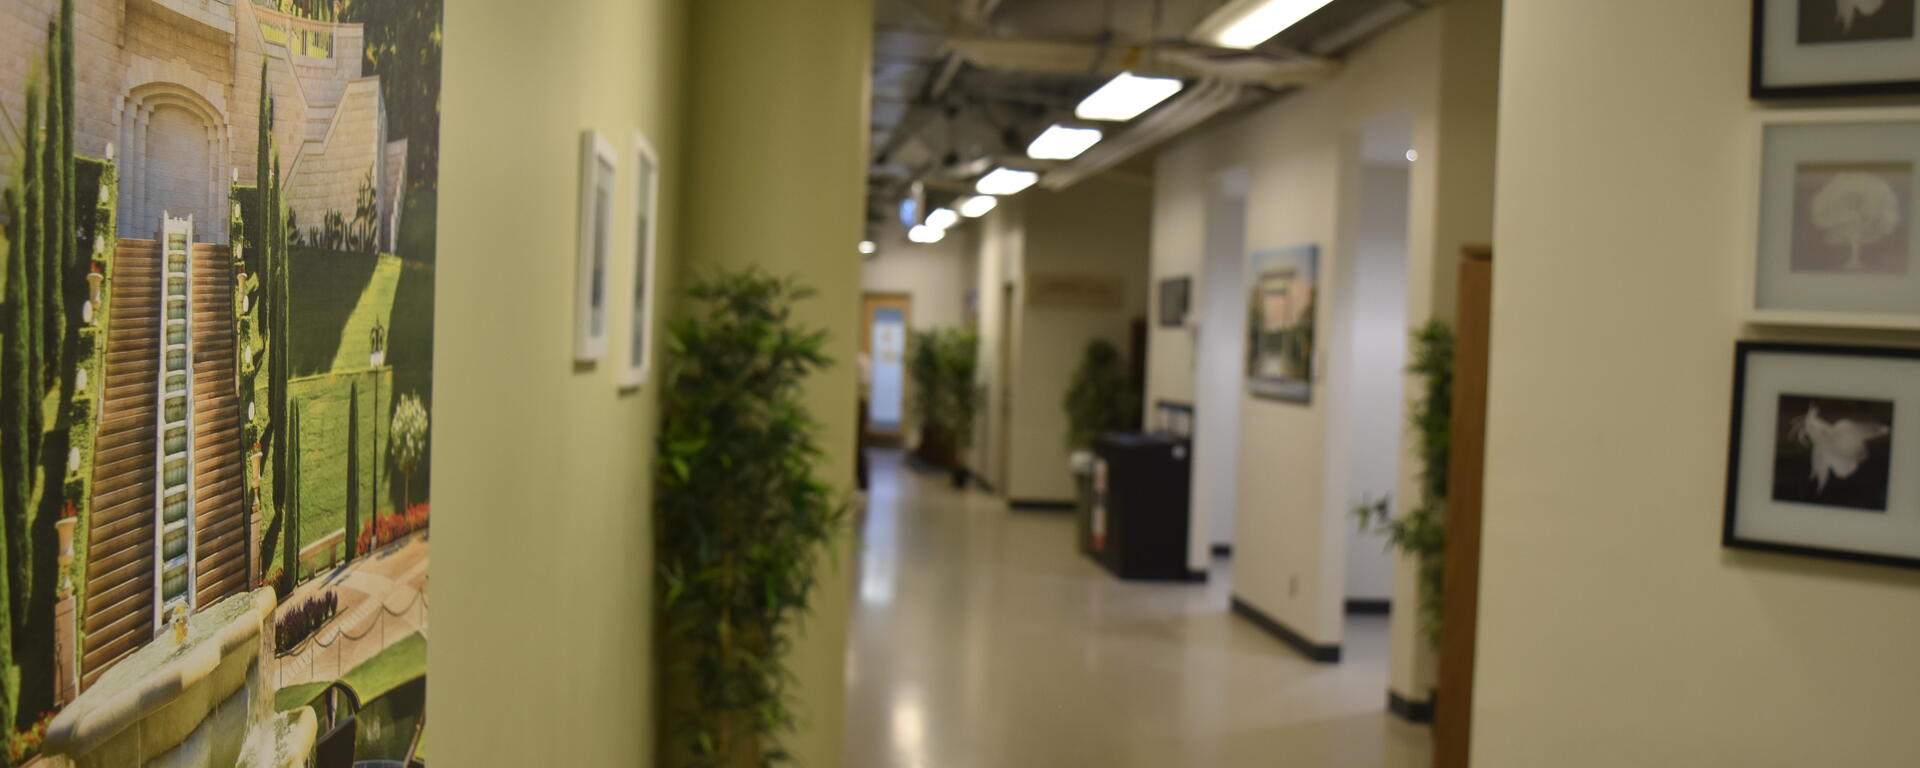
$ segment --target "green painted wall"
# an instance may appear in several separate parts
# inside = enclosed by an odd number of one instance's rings
[[[555,0],[540,3],[450,2],[446,17],[433,479],[436,510],[429,753],[436,765],[650,765],[656,747],[651,479],[659,365],[647,388],[621,394],[614,360],[582,369],[570,361],[578,134],[597,127],[627,156],[631,130],[644,129],[663,158],[658,311],[667,313],[680,275],[712,265],[759,264],[819,288],[803,319],[831,330],[837,366],[811,388],[811,407],[826,427],[833,481],[852,486],[860,236],[864,193],[871,0],[789,3],[770,0]],[[807,767],[839,766],[850,546],[832,561],[794,659],[806,726],[788,742]],[[632,248],[633,225],[625,216],[616,222],[616,254]],[[617,263],[611,285],[629,285],[629,266]]]

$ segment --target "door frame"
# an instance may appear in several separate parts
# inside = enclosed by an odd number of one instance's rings
[[[1470,764],[1471,721],[1477,630],[1477,607],[1479,586],[1493,271],[1492,248],[1483,244],[1463,247],[1459,278],[1451,432],[1442,603],[1443,622],[1440,635],[1438,678],[1434,709],[1434,768],[1467,768]]]
[[[897,308],[902,312],[904,328],[912,334],[912,296],[907,292],[871,291],[862,293],[861,328],[859,343],[859,354],[868,361],[861,388],[863,416],[870,412],[871,385],[873,372],[872,339],[875,314],[881,308]],[[911,380],[907,373],[907,363],[903,358],[900,395],[901,399],[901,423],[895,428],[886,428],[875,425],[870,418],[863,419],[866,427],[862,439],[867,444],[897,447],[904,444],[907,432],[908,406],[911,401]]]

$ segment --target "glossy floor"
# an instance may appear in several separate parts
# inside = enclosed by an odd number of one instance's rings
[[[1120,583],[1077,552],[1070,514],[1011,512],[996,497],[952,490],[943,476],[918,474],[904,467],[897,454],[875,450],[848,661],[847,762],[849,768],[1053,768],[1149,766],[1352,768],[1414,768],[1428,765],[1429,733],[1385,713],[1387,635],[1384,617],[1353,618],[1347,628],[1346,661],[1336,665],[1313,665],[1228,611],[1228,561],[1219,561],[1206,586]]]

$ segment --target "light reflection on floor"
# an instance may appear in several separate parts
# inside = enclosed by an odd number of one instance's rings
[[[895,453],[874,451],[870,505],[865,517],[848,663],[847,768],[1012,768],[1217,766],[1343,768],[1412,768],[1429,764],[1427,730],[1399,722],[1385,713],[1387,635],[1384,617],[1350,620],[1343,664],[1315,666],[1229,613],[1224,560],[1206,586],[1123,583],[1077,553],[1070,514],[1009,512],[999,500],[979,492],[954,492],[943,474],[914,474]]]

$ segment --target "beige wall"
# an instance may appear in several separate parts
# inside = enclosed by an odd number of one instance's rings
[[[1113,343],[1123,356],[1128,355],[1131,322],[1146,315],[1151,185],[1124,175],[1112,174],[1082,182],[1061,192],[1034,189],[1022,194],[1024,242],[1020,249],[1013,349],[1015,362],[1010,376],[1007,475],[1004,491],[1009,499],[1035,501],[1068,501],[1076,496],[1066,444],[1068,424],[1062,402],[1088,343],[1099,338]],[[1025,284],[1035,274],[1060,274],[1119,279],[1124,300],[1110,309],[1033,305]]]
[[[954,228],[939,243],[923,244],[910,242],[897,219],[884,224],[876,241],[879,251],[862,263],[862,288],[865,292],[905,294],[912,300],[910,323],[915,330],[960,326],[968,321],[966,303],[969,293],[975,289],[974,265],[977,255],[976,234],[982,227],[971,220]]]
[[[1720,549],[1734,340],[1781,337],[1781,332],[1742,328],[1737,316],[1755,157],[1748,140],[1758,108],[1746,98],[1749,3],[1742,0],[1571,2],[1509,1],[1501,99],[1493,342],[1474,744],[1476,766],[1892,767],[1920,764],[1912,726],[1920,717],[1920,573]],[[1794,338],[1914,343],[1914,336],[1805,331]]]
[[[1014,317],[1007,300],[1008,292],[1016,287],[1024,246],[1024,204],[1018,197],[1002,200],[993,212],[979,220],[977,227],[976,289],[979,298],[980,378],[985,396],[977,423],[973,467],[995,489],[1004,489],[1007,472],[1006,459],[1010,451],[1008,383],[1017,358],[1012,354]]]
[[[1335,79],[1183,139],[1161,153],[1156,172],[1153,275],[1202,275],[1208,204],[1226,171],[1242,167],[1249,175],[1247,251],[1314,242],[1321,246],[1319,318],[1324,329],[1337,319],[1328,300],[1341,294],[1348,209],[1358,171],[1359,135],[1364,125],[1395,114],[1412,116],[1414,146],[1423,158],[1410,169],[1407,296],[1408,325],[1451,316],[1457,254],[1462,244],[1490,239],[1492,129],[1499,20],[1499,0],[1454,0],[1407,20],[1349,56]],[[1234,541],[1235,594],[1317,643],[1339,643],[1343,621],[1346,532],[1352,525],[1344,487],[1328,488],[1327,396],[1344,386],[1329,358],[1331,331],[1317,352],[1315,403],[1304,405],[1240,396],[1241,436]],[[1155,329],[1150,338],[1149,399],[1194,396],[1194,335],[1187,329]],[[1425,700],[1434,675],[1432,654],[1417,634],[1417,616],[1413,610],[1395,611],[1392,687],[1412,699]],[[1404,561],[1396,566],[1395,604],[1410,607],[1417,592],[1416,569]],[[1396,499],[1413,498],[1413,437],[1403,433],[1403,475]],[[1419,384],[1409,378],[1402,389],[1411,398]]]
[[[432,493],[436,506],[431,674],[432,756],[436,765],[485,766],[644,764],[654,751],[651,478],[658,371],[645,389],[622,395],[614,362],[578,372],[571,359],[579,131],[598,128],[625,154],[633,129],[645,130],[662,155],[663,190],[679,189],[689,168],[681,119],[683,12],[679,0],[558,0],[539,4],[449,2],[446,9]],[[672,285],[684,247],[682,195],[664,194],[659,242],[661,284]],[[619,206],[615,252],[629,253],[634,225]],[[612,284],[629,284],[629,262],[616,259]]]

